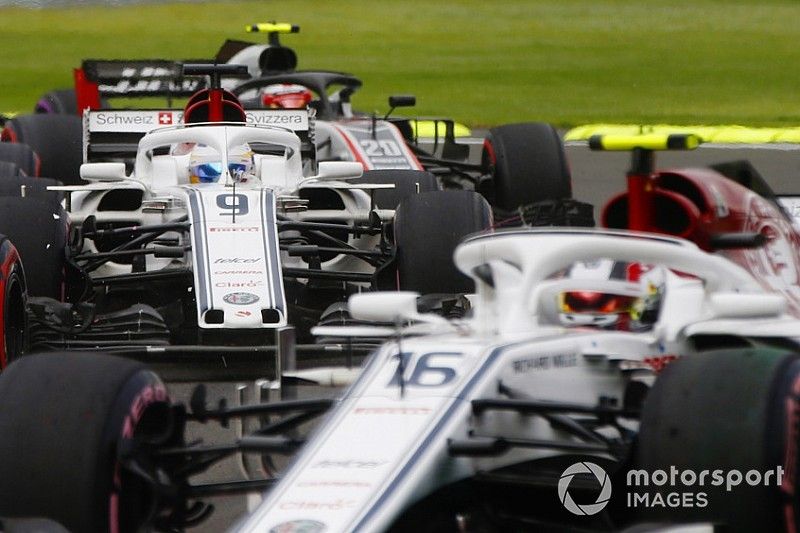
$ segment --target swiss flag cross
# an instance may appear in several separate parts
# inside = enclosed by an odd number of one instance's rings
[[[158,121],[160,125],[167,125],[172,124],[172,113],[170,112],[159,112],[158,115]]]

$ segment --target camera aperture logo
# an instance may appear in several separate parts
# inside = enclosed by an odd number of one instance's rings
[[[572,465],[565,469],[559,480],[557,489],[559,498],[563,506],[570,512],[576,515],[585,516],[597,514],[604,509],[610,500],[612,491],[611,480],[603,468],[596,464],[591,462],[580,462]],[[579,474],[590,474],[595,477],[601,488],[597,498],[595,502],[590,504],[577,504],[569,493],[569,487],[574,477]]]
[[[779,487],[783,485],[784,468],[780,466],[762,471],[754,469],[743,471],[736,469],[705,469],[696,471],[691,469],[680,469],[673,465],[667,468],[650,471],[639,469],[628,470],[625,480],[625,503],[628,508],[704,508],[710,506],[710,495],[724,499],[724,494],[733,492],[740,487],[775,486]],[[585,461],[571,464],[561,475],[557,488],[559,498],[563,506],[571,513],[581,516],[589,516],[601,512],[610,501],[612,490],[611,481],[606,471],[595,463]],[[595,503],[577,504],[570,493],[570,485],[576,475],[592,475],[601,487]]]

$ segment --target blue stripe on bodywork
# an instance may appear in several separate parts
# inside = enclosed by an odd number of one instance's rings
[[[267,219],[267,210],[266,206],[267,202],[267,191],[263,189],[260,192],[259,207],[261,215],[262,225],[262,241],[265,261],[267,270],[266,274],[267,278],[268,290],[270,298],[269,306],[275,308],[275,300],[274,279],[271,274],[271,269],[269,249],[270,250],[268,233],[269,231],[269,225]]]
[[[274,194],[268,190],[266,193],[266,216],[265,227],[270,233],[270,239],[274,239],[273,246],[270,246],[267,251],[269,255],[271,272],[271,276],[274,282],[275,307],[285,314],[285,300],[280,259],[278,252],[278,238],[276,224],[276,215],[274,211]]]
[[[275,225],[275,215],[273,207],[273,195],[271,191],[266,190],[262,190],[261,195],[261,199],[263,226],[263,237],[265,257],[269,263],[268,267],[269,271],[268,276],[273,308],[280,310],[285,315],[284,293],[283,290],[282,275],[279,258],[277,252],[277,231]]]
[[[194,252],[194,267],[197,273],[198,286],[194,288],[197,292],[197,299],[201,317],[204,311],[209,309],[209,295],[206,289],[206,279],[210,287],[210,276],[206,262],[208,256],[203,233],[203,223],[204,217],[200,214],[203,210],[201,194],[197,191],[189,190],[189,204],[192,214],[192,232],[195,238],[195,244],[199,249]]]

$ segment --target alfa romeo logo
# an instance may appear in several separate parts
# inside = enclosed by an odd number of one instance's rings
[[[223,296],[223,300],[227,303],[237,305],[248,305],[259,301],[259,297],[254,294],[246,292],[233,292],[235,293],[230,293]]]
[[[584,516],[597,514],[605,508],[609,501],[611,496],[612,488],[610,479],[604,469],[595,463],[587,462],[579,462],[568,467],[562,474],[559,480],[557,489],[560,501],[565,508],[571,513]],[[602,488],[595,502],[591,504],[577,504],[573,499],[569,493],[569,486],[573,478],[577,474],[593,474]]]
[[[314,520],[294,520],[296,521],[284,522],[270,529],[270,533],[319,533],[325,530],[326,528],[325,524]]]

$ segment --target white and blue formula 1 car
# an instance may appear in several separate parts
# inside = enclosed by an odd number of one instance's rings
[[[305,155],[313,149],[314,115],[306,109],[244,111],[233,95],[219,88],[219,75],[237,71],[237,66],[186,66],[192,74],[211,74],[216,85],[193,96],[182,113],[169,110],[98,110],[84,114],[84,162],[80,172],[86,183],[37,189],[23,185],[34,178],[4,178],[5,184],[19,183],[15,197],[3,196],[0,229],[17,247],[29,278],[31,350],[56,349],[100,350],[142,356],[173,353],[180,357],[205,353],[220,362],[226,353],[246,360],[248,354],[261,359],[274,352],[274,333],[293,325],[302,344],[309,331],[354,293],[381,287],[456,294],[472,291],[471,282],[447,265],[452,251],[462,236],[487,228],[492,221],[489,206],[476,192],[440,190],[433,176],[423,171],[365,171],[359,162],[318,161]]]
[[[793,529],[797,524],[797,468],[800,321],[788,314],[785,296],[765,290],[746,269],[678,238],[615,231],[554,229],[513,231],[470,238],[455,251],[457,267],[475,281],[472,314],[455,320],[418,312],[414,292],[379,292],[353,296],[348,304],[353,318],[383,324],[318,328],[316,334],[352,338],[385,336],[388,341],[368,358],[360,374],[339,400],[299,400],[234,407],[208,407],[200,390],[188,406],[171,404],[162,382],[141,364],[96,354],[24,357],[0,376],[0,451],[15,460],[0,462],[0,515],[45,517],[75,531],[178,530],[193,524],[209,512],[201,501],[210,494],[265,489],[263,502],[232,529],[241,532],[519,531],[650,530],[691,523],[737,531]],[[191,483],[188,478],[235,451],[262,456],[299,449],[292,464],[276,478],[203,485]],[[187,422],[228,421],[244,417],[260,417],[264,425],[228,446],[184,442],[183,429]],[[621,278],[580,277],[598,260],[631,266]],[[298,427],[328,409],[327,418],[305,439]],[[573,326],[580,314],[606,316],[599,327]],[[68,394],[46,385],[56,378],[75,381]],[[52,439],[54,432],[69,439],[70,447]]]

